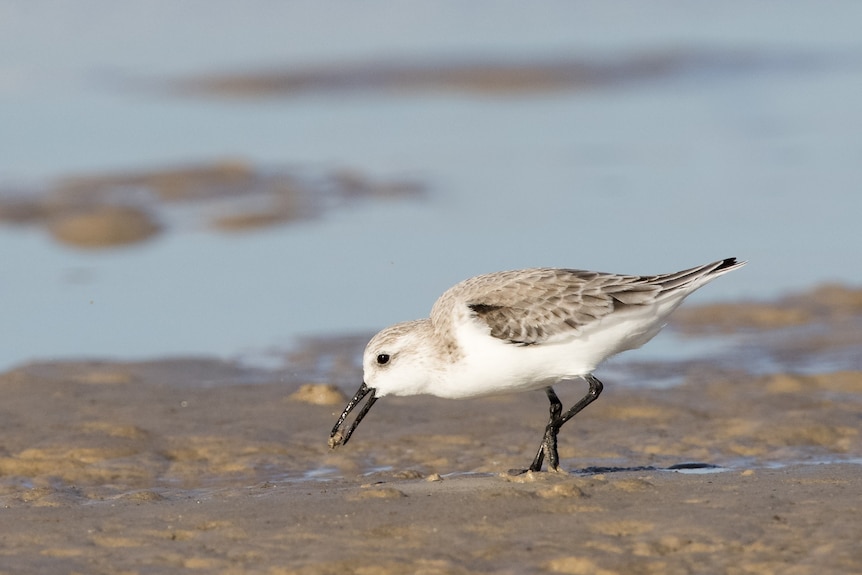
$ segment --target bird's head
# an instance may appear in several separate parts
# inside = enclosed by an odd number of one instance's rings
[[[378,398],[388,394],[399,395],[414,395],[426,392],[430,381],[430,375],[427,367],[430,321],[426,319],[400,323],[386,328],[373,337],[366,347],[363,357],[363,383],[349,402],[332,430],[329,441],[330,448],[335,448],[346,443],[358,425]],[[346,418],[367,396],[367,400],[349,427],[345,425]]]

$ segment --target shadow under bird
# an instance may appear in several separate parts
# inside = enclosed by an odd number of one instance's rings
[[[651,276],[622,275],[570,269],[540,268],[493,273],[470,278],[447,290],[434,304],[429,318],[395,324],[379,332],[369,341],[363,356],[364,381],[345,409],[330,433],[329,447],[345,445],[377,399],[386,395],[403,396],[425,394],[454,399],[544,388],[550,403],[550,416],[538,451],[528,469],[539,472],[547,456],[549,469],[558,470],[557,434],[563,425],[600,396],[604,385],[591,373],[605,360],[621,352],[642,346],[660,331],[669,316],[687,296],[710,281],[746,264],[730,258],[678,272]],[[590,388],[586,395],[566,411],[552,387],[560,380],[584,379]],[[346,427],[346,418],[367,397],[352,424]]]

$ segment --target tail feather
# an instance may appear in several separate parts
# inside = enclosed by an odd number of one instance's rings
[[[663,292],[675,291],[679,289],[695,289],[708,282],[722,275],[745,265],[747,261],[738,261],[735,257],[717,261],[678,272],[656,276],[652,279],[652,283],[660,285]]]

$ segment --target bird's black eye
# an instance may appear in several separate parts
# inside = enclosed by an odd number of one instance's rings
[[[390,355],[388,354],[379,354],[377,357],[377,363],[380,365],[384,365],[388,363],[390,359]]]

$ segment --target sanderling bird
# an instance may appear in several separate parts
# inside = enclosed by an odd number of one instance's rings
[[[550,403],[550,416],[538,451],[528,470],[540,471],[546,456],[550,470],[559,470],[557,436],[561,426],[599,397],[604,385],[591,373],[605,360],[621,352],[640,347],[656,335],[665,324],[668,316],[687,296],[710,281],[746,264],[730,258],[674,273],[650,276],[624,275],[569,269],[541,268],[493,273],[470,278],[447,290],[434,304],[429,318],[395,324],[379,332],[369,341],[363,356],[364,381],[346,407],[330,433],[329,447],[346,444],[362,419],[380,396],[428,394],[445,398],[463,398],[544,388]],[[586,395],[566,412],[551,385],[563,380],[583,378],[590,388]],[[345,429],[345,419],[367,395],[367,400],[351,425]]]

